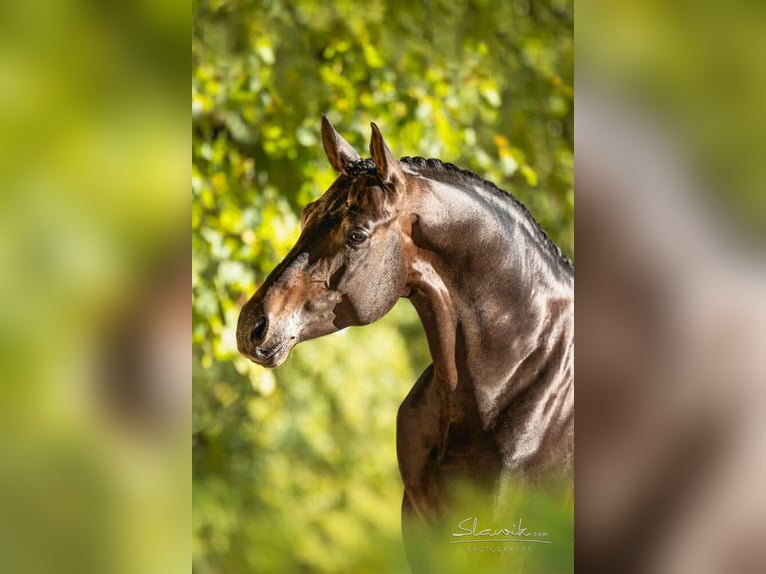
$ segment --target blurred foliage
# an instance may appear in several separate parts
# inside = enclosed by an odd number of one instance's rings
[[[193,5],[192,80],[193,423],[194,445],[193,546],[195,572],[406,572],[399,531],[401,488],[395,457],[395,417],[399,403],[430,360],[417,317],[406,302],[374,326],[346,331],[298,346],[284,366],[271,372],[253,365],[235,353],[235,330],[238,310],[298,237],[298,209],[321,194],[335,178],[324,157],[319,136],[320,114],[326,111],[338,130],[364,155],[368,148],[370,120],[377,122],[395,154],[438,158],[472,170],[517,195],[570,257],[573,250],[573,10],[572,2],[483,2],[373,0],[362,5],[351,2],[194,0]]]
[[[33,0],[0,4],[0,398],[0,572],[31,574],[166,574],[189,571],[190,467],[188,310],[139,335],[152,346],[149,359],[123,343],[118,352],[133,369],[118,376],[129,383],[137,382],[135,374],[157,367],[156,388],[169,391],[171,407],[163,411],[161,431],[121,416],[120,404],[109,410],[104,399],[119,367],[103,349],[119,333],[122,316],[142,317],[166,289],[166,270],[180,268],[185,282],[175,281],[166,300],[187,302],[188,260],[186,241],[189,132],[184,100],[188,93],[179,80],[188,45],[189,10],[183,2],[105,4],[87,1]]]
[[[761,61],[766,45],[766,12],[762,3],[744,2],[723,3],[705,0],[691,4],[665,2],[658,0],[631,3],[590,0],[581,4],[578,19],[582,29],[579,35],[578,70],[591,84],[649,112],[666,128],[668,139],[684,149],[685,162],[701,175],[698,187],[712,198],[714,207],[728,216],[741,233],[763,244],[766,239],[766,195],[763,183],[766,179],[766,136],[766,108],[763,103],[766,86],[766,70]]]

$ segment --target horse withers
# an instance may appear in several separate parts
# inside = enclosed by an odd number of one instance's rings
[[[237,331],[238,351],[256,363],[271,368],[282,364],[295,344],[352,326],[369,324],[383,317],[402,296],[413,303],[423,324],[433,362],[418,379],[400,407],[397,420],[397,457],[404,488],[403,515],[424,523],[436,522],[448,505],[447,484],[456,478],[491,488],[497,498],[507,477],[533,483],[552,479],[572,482],[574,423],[573,359],[574,301],[573,266],[518,200],[486,180],[436,159],[394,158],[376,125],[372,123],[371,159],[363,159],[323,116],[322,141],[328,160],[339,176],[323,196],[303,209],[300,235],[294,247],[241,310]]]

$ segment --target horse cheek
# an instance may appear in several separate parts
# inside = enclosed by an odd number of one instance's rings
[[[384,252],[371,257],[373,264],[376,268],[376,272],[370,273],[370,277],[377,277],[377,279],[370,282],[368,288],[370,292],[369,301],[369,315],[372,322],[381,318],[391,310],[401,295],[404,288],[406,274],[403,259],[402,246],[392,238],[385,246]]]

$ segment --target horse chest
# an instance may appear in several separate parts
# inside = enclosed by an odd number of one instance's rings
[[[493,436],[482,428],[478,417],[463,417],[450,420],[449,406],[445,401],[439,387],[439,381],[434,380],[433,368],[429,367],[422,375],[400,407],[397,419],[397,452],[400,471],[407,495],[414,508],[422,514],[437,513],[443,504],[447,480],[461,479],[490,484],[496,479],[500,471],[502,458]]]

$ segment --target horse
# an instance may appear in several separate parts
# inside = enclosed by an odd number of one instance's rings
[[[460,478],[490,488],[499,497],[507,476],[534,484],[551,479],[572,480],[574,459],[574,403],[573,368],[574,320],[574,266],[515,197],[476,175],[439,160],[407,157],[396,160],[375,123],[371,123],[370,158],[364,160],[323,115],[321,133],[324,150],[338,177],[326,192],[302,210],[300,238],[240,311],[236,336],[239,353],[268,369],[281,365],[296,344],[352,326],[367,325],[383,317],[401,297],[411,300],[423,325],[432,360],[405,398],[398,411],[396,434],[397,458],[404,489],[402,508],[403,522],[434,523],[445,511],[449,481]]]

